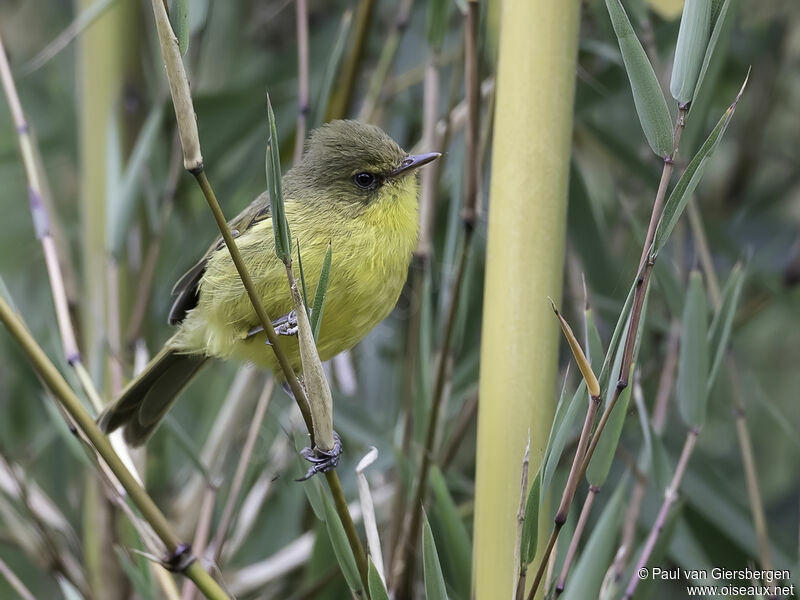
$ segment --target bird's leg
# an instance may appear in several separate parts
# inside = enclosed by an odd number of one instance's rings
[[[296,312],[292,309],[289,313],[271,322],[277,335],[290,336],[295,336],[298,332],[298,324]],[[244,339],[249,339],[264,331],[264,327],[259,325],[251,329],[244,335]],[[269,339],[265,342],[270,345]],[[310,308],[308,312],[312,312]]]
[[[303,481],[307,480],[316,474],[327,472],[336,468],[343,450],[340,437],[334,430],[333,434],[334,442],[334,447],[329,451],[324,451],[315,446],[314,448],[308,447],[301,450],[301,454],[311,465],[306,474],[296,481]]]

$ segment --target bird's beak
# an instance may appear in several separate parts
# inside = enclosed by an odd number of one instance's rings
[[[387,177],[390,178],[397,178],[409,173],[414,170],[435,160],[441,156],[441,153],[437,152],[433,152],[431,153],[413,155],[409,155],[404,158],[400,166],[389,173]]]

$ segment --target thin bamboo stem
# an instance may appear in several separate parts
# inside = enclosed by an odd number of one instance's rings
[[[258,400],[247,435],[223,510],[214,539],[213,557],[212,562],[219,563],[228,531],[247,470],[251,458],[267,411],[274,387],[274,379],[270,379],[264,388]]]
[[[195,178],[208,204],[248,296],[301,412],[313,444],[314,429],[308,399],[274,330],[271,320],[262,305],[257,290],[245,264],[212,188],[205,174],[195,114],[186,73],[164,5],[161,0],[151,0],[161,51],[165,64],[184,156],[184,166]],[[367,588],[367,566],[366,557],[351,515],[348,510],[341,484],[335,471],[327,471],[326,478],[338,513],[344,527],[365,586]]]
[[[774,567],[769,540],[768,528],[761,495],[755,460],[746,420],[746,416],[741,398],[741,387],[738,373],[733,357],[729,354],[726,361],[731,382],[731,398],[736,424],[737,437],[743,462],[747,490],[759,551],[759,557],[763,568],[770,570]],[[718,308],[720,301],[720,285],[713,266],[713,261],[701,214],[691,199],[688,206],[691,227],[705,277],[710,297],[714,306]]]
[[[337,78],[336,90],[328,105],[325,116],[326,120],[344,119],[348,113],[364,54],[368,34],[371,29],[372,16],[376,4],[375,0],[360,0],[355,15],[355,21],[352,36],[352,43]]]
[[[566,579],[577,552],[577,548],[586,525],[594,501],[600,489],[596,486],[589,486],[589,492],[585,500],[572,538],[562,567],[558,582],[555,589],[555,596],[558,597],[564,590]]]
[[[638,572],[645,567],[651,555],[659,536],[665,525],[667,516],[670,508],[676,499],[679,487],[695,445],[699,432],[696,428],[688,432],[680,458],[674,474],[663,501],[657,517],[652,528],[625,592],[622,600],[628,600],[633,597],[640,579]]]
[[[110,441],[99,429],[94,420],[84,408],[81,402],[62,376],[30,334],[25,326],[4,299],[0,298],[0,319],[22,348],[32,365],[46,385],[63,406],[103,459],[124,488],[133,503],[139,510],[166,547],[168,559],[186,559],[190,553],[188,545],[182,544],[173,531],[167,520],[134,476],[126,467],[111,445]],[[182,570],[193,581],[209,600],[224,600],[228,597],[204,569],[195,561]],[[174,565],[180,570],[181,565]]]
[[[30,591],[11,569],[1,558],[0,561],[0,573],[19,596],[24,600],[37,600]]]
[[[405,570],[398,591],[398,597],[407,597],[413,585],[416,562],[414,558],[421,529],[422,513],[430,467],[436,451],[435,446],[436,436],[447,377],[447,367],[453,333],[475,226],[479,159],[478,153],[480,125],[479,118],[479,103],[480,99],[478,74],[477,37],[478,2],[471,0],[467,5],[464,27],[465,58],[464,62],[465,82],[468,119],[467,126],[467,152],[465,170],[466,182],[464,196],[462,200],[462,220],[464,236],[457,272],[447,313],[446,325],[439,355],[425,442],[406,536],[407,542],[400,550],[403,555],[402,564]]]

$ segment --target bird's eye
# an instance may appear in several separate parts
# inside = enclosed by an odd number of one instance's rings
[[[353,179],[357,186],[363,189],[369,189],[373,187],[376,182],[376,178],[373,174],[365,172],[361,172],[356,174]]]

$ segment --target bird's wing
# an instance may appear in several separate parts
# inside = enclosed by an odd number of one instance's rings
[[[205,272],[208,260],[215,252],[225,248],[225,243],[221,236],[218,236],[201,259],[182,276],[173,287],[171,294],[177,296],[170,310],[168,321],[170,325],[176,325],[183,321],[188,311],[195,307],[198,301],[198,286]],[[234,237],[238,237],[255,224],[269,218],[271,214],[268,196],[266,192],[258,197],[238,215],[227,223]]]

